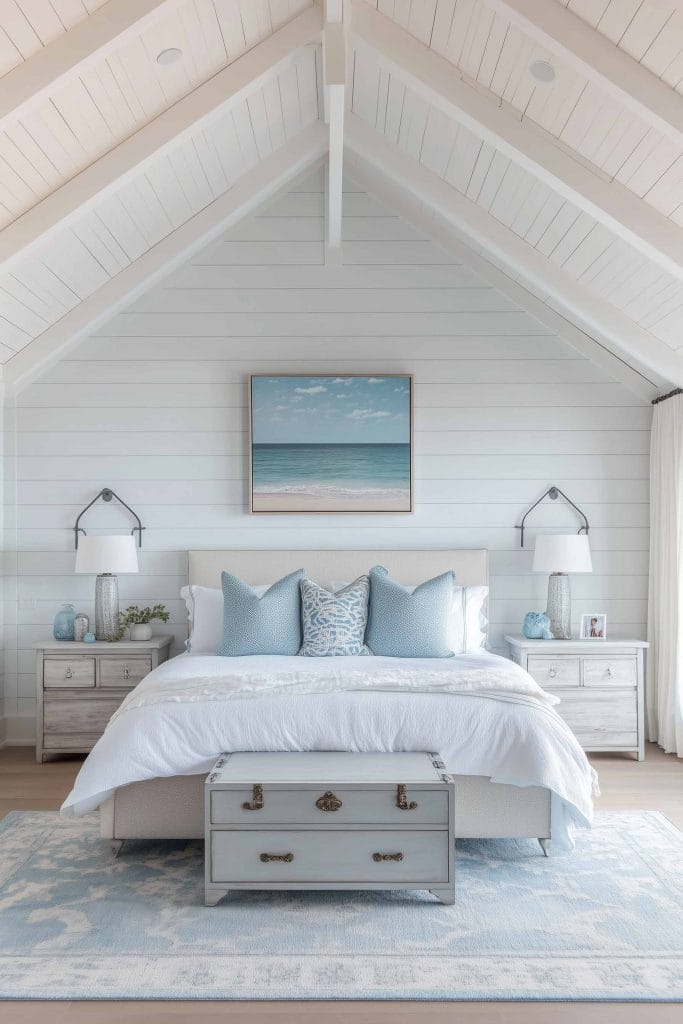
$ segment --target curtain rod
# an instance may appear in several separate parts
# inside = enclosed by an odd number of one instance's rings
[[[677,388],[652,400],[651,404],[655,405],[661,402],[678,395],[683,394],[683,388]]]

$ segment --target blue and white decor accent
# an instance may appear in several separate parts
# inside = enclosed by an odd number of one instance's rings
[[[372,653],[379,656],[410,658],[444,658],[453,656],[450,639],[453,604],[454,573],[449,571],[412,588],[403,586],[390,578],[388,571],[382,566],[375,566],[370,571],[370,602],[366,642]]]
[[[334,594],[309,579],[301,580],[303,644],[300,652],[302,656],[317,657],[355,656],[369,653],[364,641],[367,622],[370,585],[368,576],[362,576]]]
[[[116,860],[100,836],[96,817],[66,820],[48,812],[13,812],[0,823],[0,997],[35,999],[390,999],[451,1000],[683,1000],[682,834],[661,814],[650,812],[598,813],[593,831],[580,831],[573,853],[544,858],[536,841],[458,841],[456,848],[456,904],[446,907],[424,892],[234,892],[209,912],[203,905],[203,847],[199,841],[128,841]]]
[[[216,654],[227,657],[261,655],[297,655],[301,646],[301,601],[299,583],[306,573],[301,569],[277,581],[262,594],[238,577],[228,572],[222,572],[223,607],[224,611],[223,630],[223,640]]]

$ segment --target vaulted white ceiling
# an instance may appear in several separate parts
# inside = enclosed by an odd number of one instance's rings
[[[574,344],[645,394],[683,381],[683,7],[680,0],[331,0],[323,4],[298,0],[8,0],[0,8],[0,352],[9,388],[19,388],[41,368],[202,245],[324,158],[328,164],[328,262],[342,262],[341,181],[344,166],[369,188],[391,193],[404,215],[446,247],[468,246],[482,269]],[[540,84],[529,69],[540,60],[554,70],[554,81]],[[158,55],[173,48],[182,52],[173,63],[157,62]]]

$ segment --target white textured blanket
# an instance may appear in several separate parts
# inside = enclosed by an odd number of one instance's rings
[[[221,751],[316,750],[386,751],[438,750],[453,774],[485,776],[496,782],[524,786],[542,786],[553,791],[552,822],[554,845],[570,847],[572,825],[590,823],[595,775],[574,735],[554,709],[555,698],[544,692],[524,670],[507,660],[484,652],[440,660],[410,660],[363,657],[319,659],[269,657],[234,659],[184,654],[158,667],[126,699],[85,762],[61,811],[67,815],[89,813],[119,787],[149,778],[207,773]]]
[[[134,709],[163,703],[236,700],[290,694],[298,695],[367,690],[413,693],[454,693],[487,694],[518,699],[530,698],[548,706],[558,703],[558,698],[544,691],[529,674],[514,663],[505,659],[477,654],[464,655],[442,659],[402,659],[381,657],[307,658],[280,656],[260,656],[227,658],[205,655],[185,655],[167,661],[151,672],[125,700],[112,717],[112,721]]]

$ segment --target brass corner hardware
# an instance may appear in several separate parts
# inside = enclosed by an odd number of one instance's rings
[[[397,784],[396,806],[402,810],[411,810],[416,809],[418,805],[416,801],[412,801],[408,802],[406,792],[406,785]]]
[[[342,805],[342,801],[331,791],[326,791],[315,803],[317,808],[325,812],[336,812]]]
[[[373,861],[377,862],[392,861],[399,862],[403,860],[403,853],[401,852],[391,854],[389,853],[374,852],[372,856]]]
[[[279,862],[291,863],[295,856],[290,852],[285,854],[280,854],[260,853],[260,861],[266,863],[274,861]]]
[[[251,811],[262,809],[264,805],[263,788],[261,784],[254,784],[252,788],[252,801],[242,803],[242,809]]]

